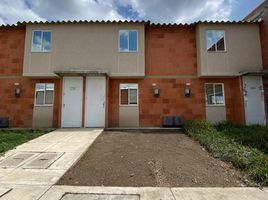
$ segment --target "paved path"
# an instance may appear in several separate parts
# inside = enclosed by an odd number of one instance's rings
[[[98,187],[58,186],[54,185],[59,179],[84,153],[102,131],[101,129],[60,129],[18,146],[17,148],[6,153],[4,157],[0,157],[0,199],[3,200],[61,200],[146,200],[214,200],[218,199],[225,200],[268,200],[268,188],[261,190],[257,188],[155,188],[147,187],[143,188],[117,187]]]
[[[53,186],[49,191],[44,194],[40,200],[56,200],[60,199],[65,200],[126,200],[268,200],[268,193],[265,192],[257,188],[154,188],[146,187],[142,188],[126,187],[91,187],[69,186]]]
[[[39,199],[52,185],[56,183],[59,179],[84,153],[102,131],[102,129],[60,129],[44,135],[21,145],[14,149],[7,152],[4,157],[0,157],[0,195],[1,199],[9,199],[16,200],[14,199],[28,200]]]

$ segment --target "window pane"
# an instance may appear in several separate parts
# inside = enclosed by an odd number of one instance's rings
[[[36,91],[44,91],[45,89],[45,84],[39,83],[37,83],[36,86]]]
[[[206,100],[208,105],[210,105],[214,104],[215,101],[214,96],[214,91],[213,84],[207,84],[205,85],[206,95]]]
[[[215,103],[218,104],[224,104],[224,102],[223,89],[221,84],[216,84],[215,87]]]
[[[213,31],[206,31],[206,35],[207,49],[209,51],[216,51],[215,44],[214,36]]]
[[[46,84],[46,90],[54,90],[54,84],[52,83],[48,84]]]
[[[130,31],[129,34],[129,50],[132,51],[137,51],[137,31]]]
[[[54,91],[52,90],[47,90],[46,93],[45,100],[45,104],[53,104],[53,99]]]
[[[224,51],[225,49],[224,33],[224,31],[217,31],[216,33],[216,37],[217,51]]]
[[[128,89],[121,89],[121,99],[120,97],[121,101],[121,105],[128,105]]]
[[[43,52],[49,52],[51,49],[51,32],[43,32],[43,47],[42,45],[43,49],[42,48]]]
[[[137,104],[137,89],[130,89],[130,99],[129,103],[132,104]]]
[[[40,31],[33,31],[33,36],[32,47],[32,51],[35,52],[40,52],[42,49],[42,32]]]
[[[225,33],[224,31],[208,30],[210,31],[206,31],[206,35],[207,49],[209,51],[225,51],[225,44],[224,37]]]
[[[124,52],[125,51],[129,51],[128,44],[128,31],[121,31],[119,32],[120,36],[120,42],[119,40],[120,44],[119,49]]]
[[[44,91],[36,91],[36,105],[43,105],[44,103]]]

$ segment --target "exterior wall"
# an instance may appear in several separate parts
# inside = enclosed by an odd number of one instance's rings
[[[261,50],[259,32],[259,24],[198,24],[196,34],[197,39],[198,73],[199,76],[238,76],[240,71],[247,71],[262,70],[262,65]],[[205,34],[206,30],[225,30],[225,36],[226,52],[208,52],[206,48],[206,36]]]
[[[1,94],[0,103],[0,116],[9,117],[10,121],[10,127],[29,128],[33,127],[33,113],[35,93],[35,83],[48,83],[53,82],[55,85],[54,97],[53,118],[53,127],[58,127],[59,93],[59,80],[57,79],[53,80],[49,79],[48,80],[44,79],[29,79],[22,77],[15,78],[9,77],[0,77],[0,90]],[[21,88],[21,97],[15,97],[14,93],[15,87],[14,83],[19,83],[19,87]]]
[[[150,27],[146,26],[145,57],[145,68],[146,76],[155,77],[164,77],[162,76],[170,77],[175,76],[190,77],[194,76],[195,78],[197,74],[197,70],[196,66],[197,64],[196,55],[196,48],[195,27],[186,26],[174,27]]]
[[[97,23],[95,24],[47,24],[27,25],[26,32],[25,51],[23,73],[26,76],[47,76],[51,77],[55,76],[54,72],[55,70],[78,69],[82,70],[87,69],[98,69],[107,70],[110,76],[144,76],[144,24],[138,24],[122,23],[116,24],[112,23],[108,24]],[[43,53],[35,52],[31,52],[32,34],[32,30],[52,30],[52,48],[51,52]],[[129,53],[123,52],[119,52],[118,42],[119,34],[119,30],[138,30],[138,52],[133,52]]]
[[[137,106],[119,106],[119,126],[122,127],[138,127],[139,125],[139,107]]]
[[[226,120],[239,124],[244,124],[244,106],[240,78],[208,78],[204,79],[192,78],[191,79],[185,78],[148,78],[135,80],[127,79],[110,79],[109,90],[109,127],[119,127],[119,83],[138,83],[139,87],[139,126],[144,127],[157,127],[162,126],[162,115],[181,115],[185,120],[196,119],[206,119],[205,90],[205,83],[224,83],[226,111]],[[184,89],[187,83],[191,83],[191,97],[184,97]],[[152,85],[154,82],[160,89],[160,97],[154,97]]]
[[[35,84],[41,82],[55,82],[54,105],[53,111],[54,113],[52,118],[53,122],[53,127],[58,127],[58,111],[59,97],[58,93],[59,87],[59,81],[55,79],[50,80],[42,79],[29,79],[22,76],[23,66],[24,47],[25,35],[25,27],[12,27],[8,28],[4,27],[5,28],[0,28],[0,98],[0,117],[9,117],[10,121],[10,127],[26,128],[30,128],[34,125],[33,122],[33,113],[35,93]],[[15,97],[15,87],[19,87],[21,90],[21,97]]]
[[[211,122],[214,123],[218,123],[224,121],[226,121],[226,107],[224,106],[206,106],[206,119]]]
[[[24,50],[25,27],[11,28],[7,28],[3,27],[5,28],[0,28],[0,76],[20,76],[22,73],[22,69]]]
[[[119,126],[120,117],[119,116],[119,83],[138,83],[139,91],[139,126],[143,127],[158,126],[162,126],[162,115],[181,115],[185,120],[196,119],[206,119],[205,87],[205,83],[224,83],[226,112],[226,119],[235,123],[244,124],[244,111],[242,86],[240,77],[232,78],[197,78],[197,64],[195,27],[186,26],[174,27],[149,27],[146,27],[145,55],[146,62],[146,76],[142,79],[110,79],[109,84],[109,127],[115,127]],[[184,90],[190,83],[191,93],[191,97],[184,97]],[[153,92],[153,84],[160,89],[160,97],[154,97]]]
[[[48,128],[53,127],[53,106],[34,106],[33,113],[33,118],[32,127],[35,128]]]

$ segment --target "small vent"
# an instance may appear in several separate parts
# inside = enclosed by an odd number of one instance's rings
[[[8,128],[9,126],[9,118],[7,117],[0,117],[0,128]]]
[[[163,119],[163,127],[173,127],[174,125],[174,117],[170,116],[163,116],[162,121]]]

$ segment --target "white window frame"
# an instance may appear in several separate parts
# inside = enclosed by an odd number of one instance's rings
[[[123,30],[119,30],[118,41],[118,51],[121,53],[137,53],[139,48],[138,44],[139,42],[138,30],[132,30],[126,29],[128,30],[124,29],[125,30],[121,29]],[[120,48],[120,32],[124,32],[122,31],[127,31],[128,33],[128,51],[121,51]],[[129,32],[131,31],[135,31],[137,34],[137,47],[136,51],[130,51],[129,48]]]
[[[52,31],[50,30],[32,30],[32,36],[31,51],[33,53],[50,53],[52,50]],[[34,33],[36,31],[41,31],[41,51],[34,51],[33,49]],[[50,32],[51,37],[51,41],[50,41],[51,43],[51,45],[50,43],[51,47],[49,51],[43,51],[43,32]]]
[[[226,39],[226,32],[225,30],[213,29],[209,29],[205,31],[206,43],[206,48],[207,52],[212,53],[223,53],[227,52]],[[224,50],[222,50],[218,51],[217,48],[217,44],[215,47],[215,51],[208,51],[207,42],[207,31],[222,31],[224,34]]]
[[[219,106],[225,106],[225,96],[224,83],[205,83],[205,94],[206,106],[209,106],[207,107],[212,106],[212,107]],[[215,96],[215,85],[222,85],[223,97],[224,103],[222,104],[209,104],[208,105],[207,100],[206,85],[213,85],[214,98]]]
[[[34,106],[38,107],[49,106],[53,106],[54,104],[55,87],[55,83],[36,83],[35,86],[35,95]],[[44,98],[43,100],[44,104],[37,104],[36,102],[37,98],[36,100],[37,95],[36,97],[37,93],[36,86],[38,84],[45,84],[44,94]],[[50,104],[47,104],[45,103],[46,93],[47,84],[53,84],[54,86],[53,95],[52,102],[54,103]]]
[[[126,107],[133,107],[133,106],[135,107],[139,105],[139,88],[138,83],[120,83],[119,86],[119,106]],[[122,84],[126,84],[126,85],[130,84],[129,85],[133,84],[137,85],[137,104],[130,104],[130,92],[131,88],[126,89],[128,90],[128,102],[127,106],[126,104],[121,104],[121,90],[120,85]]]

